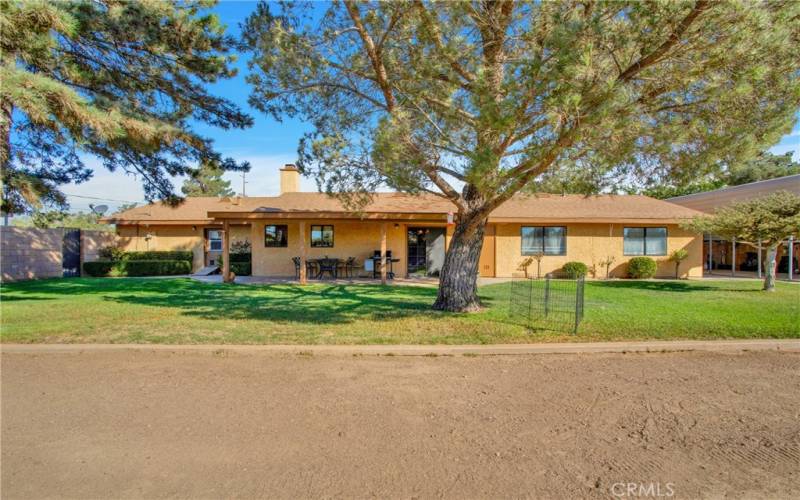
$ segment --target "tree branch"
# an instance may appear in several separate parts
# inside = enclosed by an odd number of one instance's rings
[[[424,4],[421,0],[416,0],[415,4],[423,20],[428,26],[431,31],[438,52],[445,58],[452,69],[462,78],[467,82],[464,86],[468,89],[472,83],[476,80],[476,76],[467,70],[455,59],[450,56],[445,48],[441,33],[437,24],[431,20],[431,14],[426,8]]]
[[[673,47],[677,44],[694,21],[706,10],[712,7],[707,0],[698,0],[688,15],[682,19],[675,29],[663,43],[651,53],[635,62],[619,75],[618,81],[629,81],[639,72],[649,66],[657,62]]]
[[[358,31],[374,70],[376,74],[377,82],[383,94],[386,104],[387,109],[391,112],[396,106],[396,101],[392,93],[388,78],[388,74],[376,48],[375,43],[363,24],[358,7],[354,1],[350,0],[345,2],[346,8]]]

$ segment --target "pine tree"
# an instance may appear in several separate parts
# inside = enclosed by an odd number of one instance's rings
[[[634,1],[594,2],[501,1],[417,2],[343,2],[331,3],[323,14],[307,11],[315,7],[301,2],[280,3],[279,10],[263,2],[245,24],[245,39],[255,51],[248,79],[253,88],[250,103],[275,118],[296,117],[307,119],[314,127],[300,142],[298,167],[343,199],[362,203],[376,187],[384,185],[409,193],[430,192],[448,199],[456,206],[456,226],[445,257],[435,308],[460,312],[480,308],[477,292],[478,262],[488,215],[544,172],[564,167],[624,168],[626,175],[664,179],[689,179],[705,174],[705,166],[750,157],[791,130],[800,101],[800,57],[800,2]]]
[[[231,189],[231,182],[222,178],[224,171],[211,165],[205,164],[191,174],[184,182],[181,189],[183,194],[190,197],[209,196],[216,196],[221,197],[228,196],[232,196],[236,193]]]
[[[190,119],[224,128],[249,126],[253,121],[229,101],[209,94],[205,85],[234,75],[232,50],[237,47],[236,41],[225,33],[216,16],[205,12],[214,3],[203,0],[180,2],[134,2],[114,0],[80,0],[65,2],[6,0],[0,2],[0,63],[0,178],[2,182],[2,211],[19,214],[41,205],[63,208],[67,202],[57,187],[63,183],[85,181],[93,174],[81,158],[85,155],[99,156],[105,168],[133,173],[142,179],[146,197],[175,200],[170,176],[188,174],[197,163],[206,162],[224,169],[249,169],[249,165],[222,158],[212,147],[212,142],[191,130]]]

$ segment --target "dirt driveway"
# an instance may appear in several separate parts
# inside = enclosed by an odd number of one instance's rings
[[[769,352],[734,354],[697,353],[511,356],[489,357],[414,357],[142,352],[99,352],[78,354],[2,354],[2,498],[239,497],[607,497],[617,494],[687,497],[734,496],[797,498],[800,493],[800,354]]]

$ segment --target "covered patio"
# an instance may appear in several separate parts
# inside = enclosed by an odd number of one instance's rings
[[[417,256],[409,256],[409,231],[419,227],[436,229],[441,236],[440,248],[442,260],[444,255],[446,227],[446,214],[362,214],[350,216],[338,213],[272,211],[265,207],[260,207],[244,212],[210,212],[209,216],[221,229],[221,275],[227,283],[233,279],[231,272],[231,246],[241,235],[231,231],[235,227],[246,226],[252,254],[252,277],[236,277],[236,282],[294,282],[305,284],[315,279],[331,282],[378,282],[385,284],[390,280],[403,280],[411,272],[409,265],[418,261]],[[415,284],[427,276],[413,275]]]
[[[706,257],[704,267],[704,275],[710,277],[727,277],[762,278],[765,272],[767,264],[765,258],[766,249],[760,246],[726,239],[716,235],[704,234],[704,253]],[[798,279],[798,259],[800,255],[800,242],[791,238],[782,244],[778,253],[776,278],[791,281]]]

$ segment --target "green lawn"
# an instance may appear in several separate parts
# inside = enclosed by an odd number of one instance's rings
[[[566,332],[531,331],[507,317],[509,283],[481,287],[480,293],[486,310],[472,314],[437,313],[429,308],[435,296],[435,289],[426,287],[362,285],[266,285],[262,286],[207,284],[187,279],[92,279],[74,278],[3,284],[0,308],[2,314],[0,338],[6,343],[74,342],[79,343],[186,343],[253,344],[266,343],[341,344],[418,344],[501,343],[640,339],[778,338],[800,337],[800,286],[780,282],[776,293],[762,293],[757,281],[630,281],[586,282],[586,316],[577,336]]]

